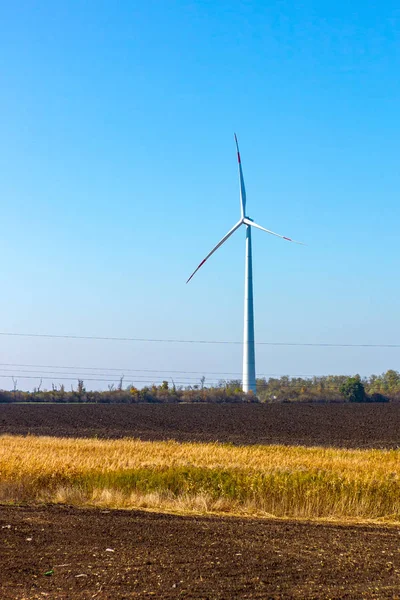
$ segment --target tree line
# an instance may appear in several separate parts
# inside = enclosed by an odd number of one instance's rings
[[[400,373],[392,369],[379,376],[361,377],[357,375],[351,377],[332,375],[307,378],[283,376],[279,378],[257,378],[257,394],[242,392],[240,379],[221,380],[217,385],[207,385],[205,377],[200,378],[198,384],[187,386],[178,386],[165,380],[159,385],[146,386],[140,389],[133,386],[123,387],[123,376],[118,386],[110,385],[107,391],[95,391],[87,390],[82,379],[78,379],[75,387],[71,385],[71,390],[66,390],[64,385],[57,386],[53,384],[51,390],[41,389],[41,384],[31,392],[18,389],[17,380],[13,380],[15,387],[11,390],[0,390],[0,403],[29,402],[88,403],[175,403],[184,402],[188,403],[205,402],[217,403],[232,402],[253,402],[266,403],[299,402],[400,402]]]

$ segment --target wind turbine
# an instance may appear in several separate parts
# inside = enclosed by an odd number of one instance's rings
[[[189,278],[186,283],[190,281],[195,274],[217,249],[242,225],[246,226],[245,282],[244,305],[244,326],[243,349],[243,377],[242,381],[243,391],[256,393],[255,349],[254,326],[253,291],[252,260],[251,227],[254,227],[270,234],[288,241],[303,245],[302,242],[297,242],[285,236],[278,234],[259,225],[246,215],[246,194],[242,169],[240,153],[236,134],[234,134],[237,152],[240,187],[240,200],[241,218],[218,243],[201,262]]]

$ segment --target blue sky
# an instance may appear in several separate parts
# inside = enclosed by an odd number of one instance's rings
[[[304,249],[256,231],[253,236],[256,334],[257,341],[395,344],[400,342],[398,225],[400,220],[398,159],[400,148],[400,10],[396,2],[336,2],[152,1],[7,2],[0,8],[0,169],[2,285],[0,331],[151,338],[241,340],[243,312],[244,230],[236,233],[186,287],[185,280],[209,250],[239,218],[239,191],[233,132],[238,133],[248,197],[248,214],[266,227],[309,244]],[[241,370],[241,346],[190,345],[36,339],[0,336],[0,363],[116,368],[126,374],[126,380],[140,382],[139,374],[128,376],[127,369],[200,372],[209,380]],[[400,349],[318,349],[257,346],[257,372],[268,374],[376,373],[399,367]],[[19,374],[19,387],[27,388],[33,383]],[[182,384],[198,375],[180,374]],[[10,377],[0,379],[0,386],[10,387]]]

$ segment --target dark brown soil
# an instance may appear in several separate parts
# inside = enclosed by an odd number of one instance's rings
[[[0,597],[4,600],[49,598],[53,600],[156,598],[219,599],[263,599],[272,598],[323,599],[400,598],[400,529],[374,526],[342,526],[269,520],[250,520],[234,518],[188,517],[125,511],[107,511],[50,506],[36,508],[0,507]]]
[[[0,598],[5,600],[62,599],[182,598],[211,600],[301,598],[325,599],[400,598],[400,529],[371,526],[337,526],[311,523],[206,517],[185,517],[126,511],[107,511],[45,506],[41,507],[0,507]],[[166,439],[231,442],[237,444],[271,443],[357,447],[400,447],[400,405],[388,404],[354,405],[146,405],[137,405],[0,405],[0,433],[114,438],[132,436],[148,439]]]
[[[175,439],[181,441],[217,441],[238,444],[288,444],[333,446],[353,448],[400,448],[400,404],[375,404],[276,404],[268,405],[246,404],[241,405],[229,404],[222,405],[208,404],[154,405],[149,404],[127,405],[50,405],[30,404],[0,405],[0,433],[90,437],[95,436],[105,438],[138,437],[144,440],[165,439]]]

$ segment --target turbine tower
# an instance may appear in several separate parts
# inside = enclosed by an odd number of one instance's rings
[[[254,327],[253,290],[252,261],[251,227],[255,227],[270,234],[288,241],[303,245],[302,242],[298,242],[269,230],[259,225],[246,215],[246,195],[240,154],[236,133],[235,140],[237,152],[240,188],[240,200],[241,218],[230,230],[201,262],[189,278],[186,283],[188,283],[199,269],[208,259],[240,226],[245,225],[246,229],[245,271],[244,316],[243,357],[243,376],[242,383],[243,391],[247,393],[251,391],[256,394],[255,346]]]

